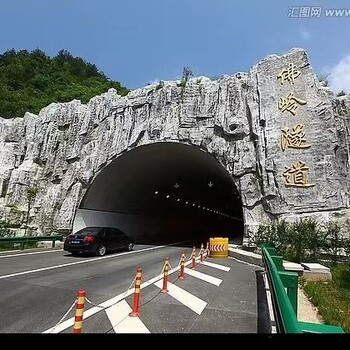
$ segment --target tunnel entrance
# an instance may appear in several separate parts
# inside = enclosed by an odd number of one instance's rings
[[[136,243],[153,244],[164,244],[187,240],[195,242],[206,242],[208,237],[222,236],[241,241],[243,236],[243,219],[241,198],[231,177],[225,168],[210,154],[202,150],[198,147],[175,143],[156,143],[151,145],[141,146],[127,152],[116,159],[100,172],[87,191],[74,218],[73,232],[87,226],[113,226],[136,238]]]

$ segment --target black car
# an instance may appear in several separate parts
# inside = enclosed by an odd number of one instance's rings
[[[69,252],[73,255],[87,253],[102,256],[109,252],[119,250],[126,250],[130,251],[133,250],[135,240],[118,229],[110,227],[86,227],[74,233],[70,234],[66,237],[64,244],[64,250]]]

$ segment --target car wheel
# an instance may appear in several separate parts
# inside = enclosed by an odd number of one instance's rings
[[[133,243],[129,243],[127,247],[128,252],[129,251],[132,251],[134,246],[134,244]]]
[[[106,252],[106,247],[103,245],[102,245],[98,248],[97,253],[99,256],[104,256]]]

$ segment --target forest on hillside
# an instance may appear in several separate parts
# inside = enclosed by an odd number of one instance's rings
[[[30,52],[23,50],[18,51],[11,49],[0,55],[0,117],[6,118],[23,117],[26,112],[37,113],[44,107],[53,102],[67,102],[77,98],[86,104],[93,97],[107,91],[110,88],[115,88],[120,95],[125,95],[130,91],[119,83],[121,82],[111,80],[93,64],[90,63],[79,57],[74,57],[66,50],[60,50],[56,56],[51,57],[39,49],[34,50]]]

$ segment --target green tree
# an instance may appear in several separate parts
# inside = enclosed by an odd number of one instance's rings
[[[115,88],[120,95],[125,95],[130,91],[119,83],[121,82],[111,80],[93,64],[89,63],[79,57],[74,57],[71,53],[66,50],[60,50],[57,55],[51,58],[45,54],[42,50],[38,49],[32,51],[22,50],[18,51],[11,49],[0,55],[0,116],[5,118],[22,117],[28,111],[33,113],[37,113],[44,107],[53,102],[67,102],[77,98],[86,104],[91,98],[104,92],[111,88]]]

